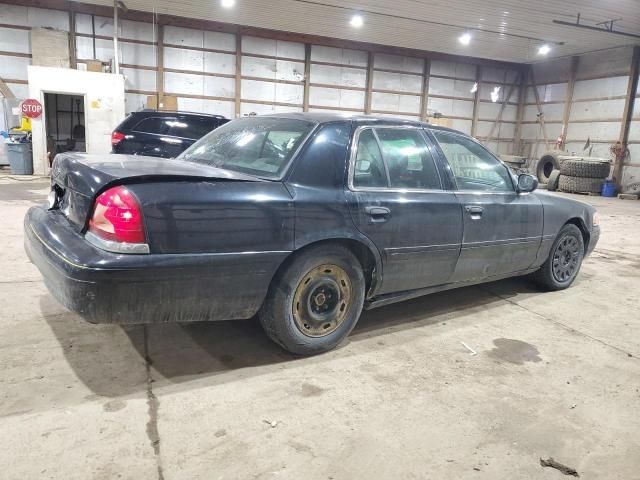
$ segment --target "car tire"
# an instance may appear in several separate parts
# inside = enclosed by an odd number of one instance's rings
[[[539,160],[536,165],[536,175],[540,183],[548,183],[549,177],[553,170],[560,169],[560,161],[556,152],[546,152]]]
[[[589,193],[601,193],[602,187],[604,180],[596,178],[575,177],[571,176],[561,175],[559,179],[558,189],[564,192]]]
[[[558,184],[560,175],[560,171],[558,170],[553,170],[549,177],[549,180],[547,184],[547,190],[552,191],[556,191],[558,187]]]
[[[269,337],[287,351],[300,355],[315,355],[331,350],[341,343],[349,334],[355,326],[362,312],[365,294],[365,280],[361,264],[355,256],[345,247],[338,245],[320,245],[295,255],[274,278],[265,301],[259,313],[260,323]]]
[[[548,257],[544,264],[532,276],[533,280],[542,288],[548,291],[555,291],[568,288],[573,282],[578,275],[584,256],[584,242],[582,233],[578,227],[572,224],[566,224],[560,231],[552,246]]]
[[[560,166],[560,172],[562,175],[576,177],[602,179],[609,177],[611,167],[610,163],[605,161],[595,161],[573,160],[564,160]]]

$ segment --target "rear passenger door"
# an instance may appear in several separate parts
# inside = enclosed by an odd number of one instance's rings
[[[433,148],[420,128],[404,126],[400,127],[358,127],[355,132],[350,160],[347,195],[353,219],[358,229],[373,242],[381,253],[383,262],[382,283],[378,290],[379,294],[411,290],[447,283],[454,273],[460,250],[462,235],[462,215],[460,206],[454,192],[444,189],[438,164],[433,152]]]
[[[479,143],[464,135],[435,129],[431,130],[450,166],[450,171],[457,185],[456,195],[462,206],[464,229],[461,254],[452,281],[464,281],[485,279],[494,276],[518,272],[528,269],[535,261],[541,241],[543,225],[543,211],[541,203],[536,196],[517,192],[511,175],[507,168]]]

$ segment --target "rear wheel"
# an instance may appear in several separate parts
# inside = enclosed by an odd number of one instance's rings
[[[547,290],[555,291],[567,288],[573,283],[579,272],[584,255],[584,241],[580,229],[576,226],[572,224],[567,224],[560,231],[550,251],[549,256],[546,261],[538,271],[533,274],[533,278],[537,284]]]
[[[265,331],[270,338],[287,350],[296,354],[311,355],[325,352],[337,346],[353,329],[361,313],[364,301],[365,282],[361,266],[356,257],[347,249],[338,245],[322,245],[301,253],[274,278],[266,300],[259,314],[260,321]]]

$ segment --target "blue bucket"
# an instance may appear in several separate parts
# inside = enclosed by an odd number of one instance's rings
[[[615,197],[616,195],[616,186],[614,182],[607,181],[605,182],[604,182],[602,186],[601,195],[604,197]]]

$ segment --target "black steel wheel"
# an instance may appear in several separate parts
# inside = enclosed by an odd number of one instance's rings
[[[347,337],[357,322],[363,308],[365,292],[365,282],[362,268],[357,258],[347,249],[341,245],[325,244],[297,253],[275,277],[259,314],[260,323],[270,338],[290,352],[303,355],[310,355],[325,352],[335,347]]]
[[[583,235],[579,228],[575,225],[571,224],[567,224],[561,229],[552,246],[547,259],[538,271],[533,274],[533,279],[542,287],[547,290],[559,290],[564,289],[570,286],[578,275],[584,255],[585,249]]]

